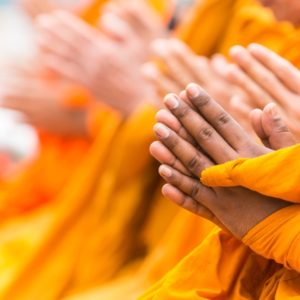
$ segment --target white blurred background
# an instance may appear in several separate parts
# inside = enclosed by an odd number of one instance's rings
[[[0,0],[0,77],[5,76],[5,65],[9,64],[13,64],[17,61],[23,60],[29,57],[34,57],[33,41],[33,33],[31,29],[30,22],[13,1]],[[23,125],[17,122],[18,115],[11,111],[5,110],[0,108],[0,151],[7,151],[13,154],[13,156],[20,158],[33,155],[37,148],[37,138],[34,130],[28,126]],[[0,103],[1,101],[1,86],[0,88]]]

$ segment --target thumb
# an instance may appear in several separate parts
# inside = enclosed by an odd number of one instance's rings
[[[256,133],[265,145],[266,146],[274,150],[276,150],[294,145],[296,141],[294,137],[285,123],[277,107],[274,103],[267,104],[262,111],[257,109],[251,112],[251,116],[252,126]]]

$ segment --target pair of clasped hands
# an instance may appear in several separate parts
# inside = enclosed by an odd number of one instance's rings
[[[288,202],[268,197],[241,187],[229,188],[216,187],[212,188],[203,185],[199,179],[202,171],[206,168],[242,157],[251,158],[263,155],[275,150],[295,144],[295,139],[288,129],[278,107],[273,103],[269,103],[261,110],[256,108],[250,112],[250,119],[252,127],[263,144],[258,144],[238,123],[231,115],[227,112],[197,84],[191,83],[180,94],[169,94],[165,97],[164,104],[166,108],[160,110],[157,114],[157,123],[154,128],[157,139],[150,147],[151,154],[160,162],[159,173],[167,183],[163,186],[162,191],[164,195],[178,205],[213,222],[222,228],[230,232],[238,238],[242,238],[254,227],[269,216],[279,210],[291,204]],[[277,68],[277,72],[282,75],[284,70],[291,85],[295,81],[295,75],[299,76],[294,67],[272,52],[271,58]],[[279,90],[279,86],[273,86],[274,90]],[[270,51],[260,47],[261,51]]]

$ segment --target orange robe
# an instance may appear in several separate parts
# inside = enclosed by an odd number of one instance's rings
[[[202,174],[202,181],[209,186],[242,186],[269,196],[297,202],[276,212],[251,229],[240,241],[217,228],[189,255],[182,261],[162,280],[139,299],[263,299],[287,299],[300,297],[300,249],[299,228],[300,220],[299,171],[297,167],[297,161],[300,151],[300,145],[292,146],[254,159],[240,159],[205,170]]]
[[[0,299],[37,299],[41,294],[44,300],[55,300],[72,291],[109,281],[128,265],[144,255],[148,248],[148,237],[144,241],[143,227],[148,218],[152,203],[151,190],[156,188],[158,177],[155,171],[156,166],[147,149],[153,138],[152,130],[155,112],[150,105],[137,111],[126,123],[119,115],[100,107],[95,114],[91,109],[89,119],[91,132],[95,137],[95,141],[91,143],[84,153],[73,162],[70,175],[60,190],[49,201],[18,218],[11,218],[0,227],[0,239],[3,238],[0,249],[3,264],[0,268],[0,276],[4,279],[0,285]],[[156,232],[149,237],[149,244],[154,243],[166,227],[173,214],[161,219],[160,232]],[[14,260],[12,253],[19,252],[22,247],[22,254],[18,260]],[[57,165],[57,161],[53,160],[51,166]],[[145,199],[145,194],[149,194],[149,199]]]
[[[270,11],[261,8],[254,1],[230,0],[209,0],[200,2],[197,8],[193,13],[193,18],[189,19],[183,27],[178,30],[178,35],[200,55],[211,55],[217,51],[227,55],[230,48],[238,43],[245,46],[253,42],[260,43],[280,53],[284,52],[298,34],[298,29],[285,22],[277,23]],[[257,270],[262,270],[261,264],[265,264],[267,273],[269,261],[265,262],[262,258],[248,250],[244,245],[229,235],[223,232],[220,236],[218,228],[207,231],[207,235],[199,247],[199,251],[212,240],[219,239],[215,251],[211,250],[211,256],[209,248],[205,249],[206,253],[201,254],[201,261],[205,256],[205,263],[210,264],[216,267],[208,271],[208,267],[199,262],[202,276],[197,276],[188,270],[188,266],[192,266],[194,262],[190,257],[196,257],[197,250],[185,259],[175,270],[169,272],[177,275],[170,276],[154,285],[142,299],[199,299],[212,299],[228,295],[228,300],[236,294],[236,299],[245,299],[237,292],[242,284],[250,286],[244,291],[256,299],[255,291],[251,291],[254,273],[259,279]],[[177,287],[190,280],[189,273],[201,281],[201,292],[193,288],[194,283],[191,279],[187,294],[161,292],[161,290],[168,290],[168,285]],[[223,270],[217,274],[218,266],[226,263],[227,252],[237,251],[245,259],[241,261],[239,256],[231,262],[234,272]],[[172,251],[184,246],[178,240],[178,244],[173,242],[172,249],[164,257],[171,256]],[[161,259],[159,268],[163,268],[165,260]],[[181,272],[181,265],[186,266],[185,270],[186,274]],[[243,269],[238,270],[243,263],[248,266]],[[232,276],[232,281],[225,280],[226,276]],[[178,237],[178,232],[174,231],[171,235]],[[198,226],[202,226],[201,222],[204,222],[200,218]],[[215,276],[225,278],[223,282]],[[214,280],[209,282],[210,275]],[[237,282],[237,286],[233,286],[233,282]],[[219,258],[218,254],[225,256]],[[188,227],[188,220],[186,225],[181,225]],[[184,265],[185,262],[189,265]]]
[[[210,55],[219,51],[226,53],[229,48],[237,43],[248,44],[252,42],[258,42],[271,47],[275,50],[280,49],[285,42],[284,38],[295,33],[295,29],[288,24],[277,24],[270,12],[262,9],[251,1],[242,0],[211,0],[209,1],[202,1],[194,12],[194,16],[178,30],[178,36],[184,40],[199,54]],[[208,235],[216,231],[214,225],[207,221],[184,212],[180,212],[174,219],[158,246],[149,248],[149,254],[142,265],[135,270],[126,272],[116,281],[104,287],[95,288],[82,294],[71,296],[67,300],[114,299],[134,299],[140,293],[164,275],[183,257],[197,245],[205,243]],[[227,250],[236,249],[245,256],[251,254],[248,265],[250,266],[251,259],[260,263],[262,259],[258,256],[252,259],[253,254],[242,246],[241,250],[239,241],[234,241],[230,246],[225,245]],[[157,228],[164,216],[158,212],[149,224],[146,234]],[[155,196],[152,202],[165,201],[161,196]],[[237,272],[241,262],[237,260],[236,265],[232,267]],[[214,255],[207,255],[217,267],[219,263],[213,261]],[[159,281],[154,287],[154,295],[160,285]],[[169,294],[165,299],[173,299]],[[225,238],[230,241],[233,239],[229,236]],[[162,206],[157,204],[157,211]],[[148,113],[152,113],[151,108]],[[246,271],[244,277],[246,278]]]
[[[197,54],[202,55],[209,56],[216,53],[221,53],[227,56],[231,47],[235,45],[239,45],[246,46],[253,42],[261,44],[271,49],[276,52],[283,52],[287,46],[287,42],[291,46],[293,41],[299,36],[297,28],[287,22],[277,22],[271,11],[263,8],[254,0],[204,0],[198,2],[191,14],[178,30],[177,35],[191,47]]]

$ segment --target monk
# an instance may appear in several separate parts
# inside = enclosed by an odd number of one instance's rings
[[[155,244],[160,235],[156,230],[143,231],[146,222],[151,221],[157,216],[148,214],[152,199],[149,191],[160,187],[155,172],[156,167],[147,150],[152,139],[152,127],[155,111],[152,106],[145,101],[137,111],[130,112],[127,108],[136,108],[137,103],[132,104],[128,101],[119,105],[119,112],[115,106],[112,110],[105,105],[106,97],[108,104],[112,97],[107,93],[96,103],[101,106],[99,111],[103,115],[94,119],[101,120],[92,136],[93,142],[79,162],[73,165],[77,168],[61,190],[44,205],[30,211],[21,217],[8,219],[1,229],[2,244],[1,255],[6,263],[1,270],[3,279],[0,294],[3,299],[33,299],[43,295],[43,299],[57,299],[61,296],[77,290],[104,283],[110,280],[122,271],[134,269],[136,260],[143,256],[147,248]],[[169,206],[164,208],[171,216],[159,219],[161,233],[173,215]],[[22,243],[22,254],[17,261],[10,256],[12,252],[11,245],[18,251]],[[127,74],[128,79],[136,74],[128,68],[122,72],[121,65],[118,70],[122,75]],[[110,58],[114,59],[114,55],[119,54],[114,49],[122,49],[117,42]],[[93,117],[93,106],[88,112],[88,123]],[[93,230],[99,231],[88,239],[85,237]],[[126,89],[119,89],[117,94],[118,98],[122,92],[126,93]],[[149,201],[145,201],[145,195],[149,194]],[[102,63],[106,63],[107,56],[104,56]],[[136,132],[140,132],[140,137],[136,138]],[[126,61],[132,63],[129,56]],[[94,103],[93,99],[85,103]],[[140,174],[149,174],[146,178]],[[53,277],[58,280],[53,284]],[[144,131],[140,130],[142,123]],[[142,153],[137,157],[136,152]]]
[[[157,16],[148,8],[143,5],[138,15],[136,12],[138,25],[134,28],[131,24],[111,13],[105,13],[100,22],[101,27],[104,33],[87,25],[81,20],[71,14],[64,12],[57,12],[51,15],[39,17],[40,39],[40,46],[43,50],[41,57],[42,61],[46,67],[77,84],[87,87],[99,101],[103,101],[108,105],[115,109],[120,111],[125,110],[123,115],[128,116],[136,107],[145,94],[149,100],[155,99],[155,95],[140,73],[140,66],[145,60],[149,58],[148,43],[152,35],[157,36],[164,33],[163,25],[157,21]],[[155,26],[155,33],[152,32],[154,29],[144,22],[144,18],[139,17],[144,14],[148,14],[148,18]],[[124,105],[123,98],[132,98],[131,102],[135,106]],[[130,82],[140,81],[138,88],[132,87]],[[131,68],[127,70],[128,60],[131,60]],[[123,49],[123,55],[119,55],[120,48]],[[58,28],[64,28],[64,31],[58,31]],[[115,72],[119,69],[123,70],[123,72]],[[106,75],[113,72],[113,76]],[[143,28],[138,31],[135,28]],[[140,31],[144,28],[143,32]]]
[[[179,28],[178,36],[190,46],[188,47],[177,40],[158,40],[153,43],[153,51],[159,61],[159,64],[151,64],[146,66],[144,72],[162,94],[173,91],[178,92],[186,86],[191,81],[199,83],[215,97],[229,110],[228,104],[233,95],[240,94],[244,99],[246,96],[229,82],[224,73],[227,63],[224,56],[228,57],[230,48],[236,44],[246,46],[250,43],[254,42],[264,45],[296,63],[297,54],[295,53],[299,24],[295,17],[299,9],[297,3],[292,1],[290,5],[291,9],[282,8],[284,2],[276,1],[275,7],[268,2],[270,7],[274,11],[264,9],[253,1],[202,1],[195,10],[194,17],[189,20],[186,25]],[[215,35],[209,32],[212,26],[216,31]],[[281,15],[277,16],[280,9]],[[211,21],[214,25],[209,26]]]
[[[285,233],[274,224],[281,219],[287,231],[289,220],[291,225],[297,223],[298,205],[291,203],[292,198],[284,196],[284,201],[241,188],[218,188],[218,184],[223,186],[217,172],[208,173],[210,166],[240,157],[256,157],[257,155],[274,156],[270,150],[253,142],[232,118],[197,85],[191,84],[181,96],[171,95],[166,97],[165,104],[183,128],[177,132],[170,129],[175,126],[166,119],[164,123],[159,123],[154,127],[160,142],[153,145],[157,157],[163,164],[160,168],[160,173],[168,183],[163,188],[163,193],[177,204],[213,222],[223,229],[215,229],[203,242],[172,271],[140,299],[194,299],[224,297],[228,299],[269,299],[273,298],[286,299],[292,295],[299,295],[297,252],[290,252],[288,256],[282,251],[290,246],[292,239],[283,240],[282,248],[277,238]],[[283,146],[293,145],[294,139],[289,132],[274,132],[275,136],[268,141],[277,140],[277,147],[280,140]],[[274,108],[272,104],[264,110],[270,112],[278,127],[283,126],[283,120],[273,113]],[[269,247],[263,239],[275,239],[276,243]],[[262,237],[263,226],[267,226],[270,230]],[[187,98],[195,109],[193,109],[185,102]],[[197,178],[202,171],[202,184]],[[271,195],[275,197],[284,195],[276,192]],[[177,164],[169,165],[177,157]],[[262,186],[259,192],[267,194]],[[194,147],[201,144],[201,150]],[[165,154],[167,150],[170,154],[167,158]],[[261,240],[255,239],[260,235]]]
[[[117,282],[106,289],[96,289],[81,296],[74,296],[74,299],[95,299],[103,297],[111,297],[111,299],[118,299],[126,294],[130,299],[134,297],[138,290],[142,290],[165,273],[183,256],[192,248],[203,240],[211,230],[212,226],[210,222],[197,221],[188,215],[184,215],[177,218],[172,226],[177,226],[176,234],[171,228],[161,244],[157,248],[157,252],[150,256],[143,267],[135,274],[131,280],[127,278],[122,281]],[[242,5],[238,5],[234,6],[233,2],[216,1],[219,5],[219,10],[213,10],[213,5],[207,1],[206,10],[202,10],[204,6],[199,6],[199,11],[204,15],[209,7],[212,14],[220,11],[220,15],[216,14],[219,18],[221,14],[223,23],[224,7],[230,8],[229,12],[231,13],[231,8],[235,8],[236,18],[232,19],[232,26],[228,27],[222,25],[216,27],[220,30],[226,28],[225,35],[227,40],[220,47],[225,54],[230,45],[235,44],[235,40],[230,38],[229,32],[232,33],[232,37],[237,36],[243,37],[243,44],[249,43],[251,39],[263,41],[267,44],[273,44],[276,49],[282,45],[282,39],[286,37],[289,33],[295,32],[295,29],[288,26],[282,26],[276,22],[273,16],[252,2],[244,2],[246,8],[251,7],[251,15],[244,15],[245,10],[241,9]],[[200,53],[213,53],[214,46],[210,43],[207,43],[207,36],[203,35],[205,38],[205,42],[201,43],[201,38],[197,41],[196,37],[201,36],[201,29],[195,35],[195,28],[201,28],[196,20],[204,20],[199,12],[198,19],[195,15],[193,27],[186,27],[191,30],[186,38],[190,38],[189,42],[195,49],[208,46],[209,44],[210,50],[197,50]],[[244,23],[250,23],[253,27],[253,31],[247,32],[248,35],[244,34],[237,35],[233,30],[242,31]],[[189,235],[189,231],[197,229],[199,234]],[[274,36],[270,29],[274,29],[274,24],[277,24]],[[224,15],[229,19],[230,13]],[[163,117],[163,112],[157,118]],[[202,28],[205,33],[204,28],[210,28],[203,26]],[[211,33],[208,40],[212,39]],[[241,27],[236,27],[237,23]],[[248,42],[245,37],[249,37]],[[181,237],[181,241],[177,240]],[[216,38],[213,42],[216,43]]]

